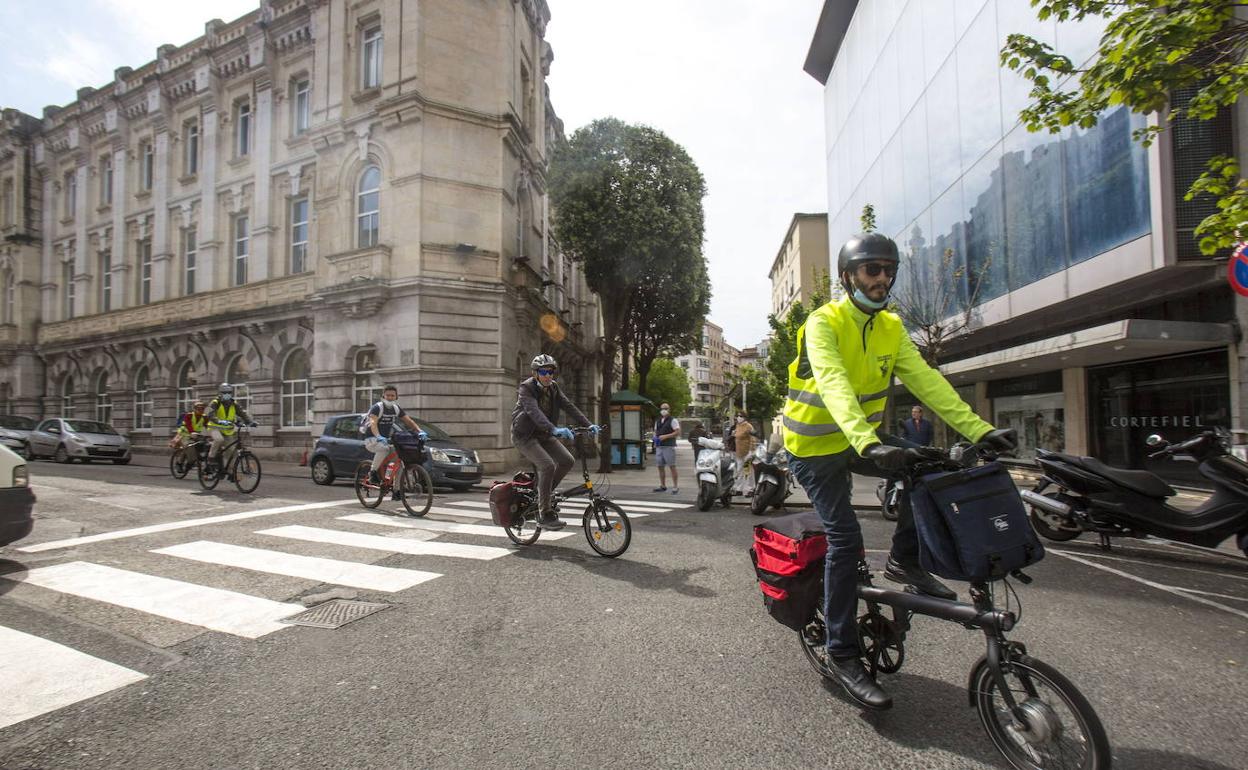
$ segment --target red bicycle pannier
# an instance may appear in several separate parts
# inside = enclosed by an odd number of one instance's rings
[[[515,482],[501,482],[495,481],[489,490],[489,502],[493,524],[506,528],[512,526],[518,513],[519,506],[514,489]]]
[[[754,543],[749,552],[764,596],[764,605],[771,616],[780,623],[796,630],[800,629],[810,621],[823,595],[823,574],[827,543],[822,522],[812,510],[773,518],[754,527]]]

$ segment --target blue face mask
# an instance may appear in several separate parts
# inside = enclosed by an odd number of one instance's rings
[[[852,296],[855,302],[864,307],[874,310],[882,310],[887,306],[888,296],[886,295],[884,300],[877,302],[872,300],[863,293],[861,289],[855,287]]]

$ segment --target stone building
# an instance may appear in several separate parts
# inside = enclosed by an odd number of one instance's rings
[[[801,301],[808,309],[821,276],[826,276],[829,271],[829,244],[828,220],[826,213],[794,213],[785,237],[769,270],[769,278],[771,282],[771,312],[783,320],[794,303]],[[846,236],[836,235],[843,241]]]
[[[544,0],[283,0],[262,0],[258,9],[232,22],[208,21],[203,36],[181,46],[161,45],[153,63],[116,69],[114,80],[101,88],[81,88],[73,104],[45,108],[42,120],[8,109],[0,122],[0,362],[0,411],[36,417],[66,414],[108,420],[140,445],[163,443],[177,415],[227,381],[260,423],[252,444],[275,456],[298,457],[330,415],[362,408],[376,399],[384,382],[398,385],[404,406],[477,449],[482,462],[497,469],[511,460],[508,425],[516,384],[537,352],[552,352],[564,366],[566,388],[588,411],[599,392],[591,358],[600,326],[596,297],[549,236],[546,179],[549,148],[563,134],[544,80],[554,56],[543,35],[550,15]]]

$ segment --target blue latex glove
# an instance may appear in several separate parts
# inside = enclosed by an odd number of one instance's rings
[[[600,426],[596,425],[590,425],[589,428],[590,431],[593,436],[598,436],[601,430]]]
[[[374,438],[376,442],[384,445],[389,443],[387,438],[383,436],[375,436]]]
[[[558,427],[554,429],[553,434],[555,437],[567,440],[573,440],[573,433],[568,427]]]
[[[421,430],[417,432],[417,436],[421,441],[425,441],[428,439],[428,435],[426,431]]]

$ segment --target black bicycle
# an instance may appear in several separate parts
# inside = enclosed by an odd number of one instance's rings
[[[237,430],[234,438],[223,446],[218,455],[219,461],[215,463],[205,460],[198,465],[198,477],[200,485],[206,490],[213,490],[223,478],[227,478],[234,483],[238,490],[243,493],[251,493],[258,487],[261,477],[261,465],[259,460],[247,447],[244,439],[249,433],[250,426],[240,423],[234,423]],[[221,426],[229,428],[229,423]],[[218,427],[211,423],[209,427]]]
[[[974,664],[968,678],[968,697],[989,737],[1011,766],[1020,770],[1052,770],[1058,768],[1105,770],[1111,766],[1112,754],[1107,734],[1093,707],[1072,682],[1049,665],[1029,654],[1023,643],[1006,639],[1022,615],[1011,610],[1010,596],[1017,605],[1018,597],[1007,580],[1003,580],[1006,609],[997,608],[994,584],[984,581],[971,583],[971,603],[940,599],[915,593],[909,586],[903,591],[875,587],[865,559],[859,563],[857,592],[867,611],[857,619],[863,662],[871,676],[898,672],[905,661],[905,640],[915,613],[950,621],[984,633],[987,653]],[[808,661],[820,675],[835,682],[827,656],[825,617],[821,605],[810,622],[797,633]],[[976,452],[963,445],[937,459],[918,462],[904,471],[906,489],[913,489],[913,480],[927,473],[962,469],[974,463]],[[1025,585],[1033,580],[1017,569],[1011,575]],[[891,617],[881,610],[884,605],[891,607]],[[988,456],[981,444],[972,448]]]
[[[581,496],[588,496],[588,501],[582,516],[582,527],[589,545],[596,553],[609,558],[618,557],[626,551],[631,541],[631,523],[624,510],[595,488],[588,469],[588,457],[596,454],[593,442],[583,442],[584,438],[592,433],[591,428],[573,428],[577,451],[580,457],[583,483],[577,487],[552,494],[556,505]],[[542,531],[538,523],[539,516],[536,483],[516,488],[520,498],[520,511],[512,525],[505,528],[508,537],[518,545],[530,545],[537,541]]]
[[[207,454],[209,443],[208,439],[201,433],[190,434],[189,439],[171,453],[169,464],[170,473],[174,478],[179,479],[185,478],[192,469],[196,469],[198,476],[198,468]]]

